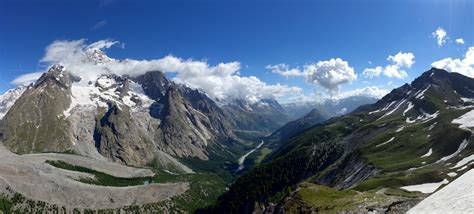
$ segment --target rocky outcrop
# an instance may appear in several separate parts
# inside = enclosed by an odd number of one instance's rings
[[[361,160],[360,156],[355,153],[352,153],[345,156],[341,161],[337,163],[333,166],[325,173],[321,177],[317,179],[317,183],[333,187],[339,189],[347,189],[354,186],[357,182],[363,181],[375,176],[379,173],[379,170],[374,166],[364,162]]]

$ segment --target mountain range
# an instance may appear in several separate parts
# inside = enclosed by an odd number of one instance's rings
[[[110,74],[102,74],[88,79],[72,74],[65,65],[55,64],[34,83],[13,89],[0,96],[0,151],[6,159],[3,167],[24,168],[38,179],[66,189],[64,182],[77,191],[77,198],[70,201],[57,199],[46,201],[47,207],[61,206],[65,209],[102,210],[106,208],[142,211],[171,211],[176,210],[218,213],[341,212],[404,212],[435,191],[471,169],[474,158],[474,148],[471,142],[474,101],[474,80],[462,75],[432,68],[410,83],[395,89],[379,100],[370,97],[356,96],[336,100],[328,99],[321,102],[291,103],[281,104],[272,97],[251,102],[243,99],[222,101],[209,98],[204,91],[171,81],[162,71],[150,71],[135,76]],[[38,211],[25,202],[39,200],[34,196],[51,194],[48,189],[28,192],[16,173],[6,173],[5,193],[17,211]],[[143,188],[150,183],[154,183],[149,189],[164,183],[167,188],[178,188],[155,203],[149,203],[149,197],[137,202],[114,205],[113,200],[126,201],[117,187],[129,186]],[[101,206],[94,207],[81,200],[89,190],[83,183],[109,187],[111,198]],[[99,50],[89,50],[87,60],[99,65],[114,61]],[[16,193],[27,199],[19,202]],[[77,175],[63,174],[67,171],[74,171]],[[57,173],[52,177],[46,176],[51,172]]]
[[[237,158],[247,135],[256,136],[268,135],[293,119],[275,99],[264,99],[253,103],[243,100],[236,100],[220,105],[212,100],[202,91],[169,81],[161,71],[151,71],[138,76],[99,75],[92,80],[84,80],[68,72],[66,68],[60,65],[54,65],[33,84],[19,87],[2,95],[0,109],[2,116],[0,131],[1,140],[6,147],[16,153],[22,154],[44,152],[68,152],[95,158],[106,158],[112,161],[133,166],[145,166],[155,162],[163,167],[173,171],[191,172],[192,170],[176,159],[197,159],[205,161],[212,157],[219,159],[232,160]],[[113,60],[99,50],[87,50],[88,59],[96,64],[103,64]],[[299,110],[304,114],[311,109]]]
[[[433,68],[414,80],[411,84],[406,84],[392,91],[374,104],[362,106],[350,113],[343,116],[330,119],[322,124],[314,126],[284,141],[281,146],[262,162],[237,179],[226,193],[220,197],[216,206],[210,208],[211,212],[238,212],[242,213],[259,212],[295,212],[299,213],[324,212],[369,212],[373,211],[393,213],[405,212],[429,194],[444,186],[471,169],[474,152],[472,144],[474,80],[460,74]]]

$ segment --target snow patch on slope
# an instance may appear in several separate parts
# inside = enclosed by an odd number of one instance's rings
[[[451,122],[454,124],[460,124],[459,128],[467,129],[469,130],[474,127],[474,110],[472,110],[463,115],[458,118],[455,119]]]
[[[453,172],[451,172],[447,174],[449,177],[456,177],[457,175],[457,173]]]
[[[463,150],[466,148],[469,142],[466,138],[459,146],[457,150],[453,154],[446,156],[442,158],[435,163],[437,163],[441,162],[446,161],[456,156]]]
[[[462,159],[462,160],[457,163],[456,164],[455,166],[450,169],[452,169],[460,167],[465,165],[470,162],[474,160],[474,154],[472,155],[471,155]]]
[[[423,99],[424,97],[425,92],[429,89],[431,85],[428,85],[423,91],[419,92],[415,95],[415,98],[419,99]]]
[[[404,100],[400,101],[392,110],[386,113],[377,120],[379,120],[383,118],[392,114],[400,108],[400,106],[401,106],[406,102],[405,98]]]
[[[414,207],[408,211],[409,214],[426,213],[474,213],[474,170],[470,170],[462,175],[440,190],[426,198]]]
[[[396,138],[394,137],[391,138],[387,141],[383,143],[376,145],[376,147],[379,147],[391,142]]]
[[[406,126],[401,126],[395,131],[397,132],[401,132],[405,127]]]
[[[423,113],[418,116],[418,117],[412,120],[411,118],[407,117],[406,119],[406,123],[413,123],[418,122],[425,123],[434,119],[439,115],[439,111],[434,112],[436,113],[430,114],[426,112],[422,109],[418,110]]]
[[[380,112],[388,110],[392,105],[396,103],[396,101],[394,101],[392,102],[383,108],[378,110],[372,111],[368,113],[369,115]]]
[[[435,183],[427,183],[415,185],[405,186],[400,188],[402,189],[413,192],[418,191],[426,194],[435,192],[440,186],[444,184],[448,184],[450,182],[446,179],[443,180],[443,181]]]
[[[428,152],[425,154],[420,157],[422,158],[431,156],[432,152],[432,148],[430,148]]]
[[[474,102],[474,99],[470,98],[461,97],[460,99],[464,102]]]
[[[407,107],[405,111],[404,110],[403,115],[404,117],[406,113],[411,110],[414,106],[411,102],[409,102]]]

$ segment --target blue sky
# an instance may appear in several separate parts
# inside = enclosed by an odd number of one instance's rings
[[[389,90],[413,79],[430,68],[433,62],[449,57],[462,59],[469,47],[474,46],[474,2],[460,0],[338,1],[230,1],[226,0],[182,1],[121,1],[117,0],[87,1],[60,1],[18,0],[10,1],[0,0],[0,92],[13,87],[12,80],[23,74],[44,70],[46,65],[39,62],[45,54],[45,48],[55,40],[76,40],[84,38],[90,43],[108,38],[126,45],[123,49],[118,45],[106,50],[109,56],[119,59],[160,59],[170,54],[183,59],[205,60],[211,65],[236,61],[241,63],[239,75],[243,77],[253,76],[270,85],[277,84],[300,87],[306,96],[313,96],[312,93],[335,94],[369,86],[376,86],[381,89]],[[338,91],[334,92],[318,83],[309,83],[305,75],[285,77],[266,69],[266,65],[286,64],[291,68],[298,68],[303,74],[306,66],[339,57],[353,69],[357,79],[352,79],[338,85]],[[407,76],[403,78],[391,77],[381,74],[370,79],[363,75],[363,69],[396,64],[387,60],[387,56],[399,53],[413,53],[415,62],[398,70],[406,70]],[[441,27],[447,34],[441,47],[432,32]],[[464,44],[455,43],[457,38],[463,38]]]

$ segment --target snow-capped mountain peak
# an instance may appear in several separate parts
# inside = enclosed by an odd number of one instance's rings
[[[95,64],[104,64],[115,60],[115,59],[108,57],[104,52],[97,48],[90,48],[92,49],[87,49],[85,53],[86,56],[89,61]]]
[[[148,108],[153,101],[143,92],[142,86],[130,79],[121,77],[114,75],[100,75],[97,80],[86,85],[77,82],[72,84],[71,91],[71,106],[64,112],[64,116],[69,117],[71,111],[77,107],[102,107],[107,108],[111,104],[116,104],[119,108],[124,105],[129,107],[135,111],[144,108]]]
[[[27,88],[27,86],[19,86],[19,87],[12,89],[9,90],[0,96],[0,119],[1,119],[5,116],[8,111],[13,105],[16,101],[23,93]]]

